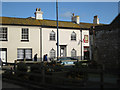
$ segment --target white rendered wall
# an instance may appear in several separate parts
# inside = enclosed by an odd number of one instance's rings
[[[1,46],[0,47],[1,48],[7,48],[7,62],[15,62],[13,61],[17,59],[17,48],[32,48],[32,58],[35,56],[33,55],[37,53],[38,55],[38,59],[40,56],[40,47],[39,49],[40,45],[40,39],[39,32],[40,34],[40,29],[39,27],[27,26],[8,26],[4,25],[1,27],[7,27],[8,31],[8,41],[0,41]],[[21,32],[22,28],[28,28],[29,30],[29,42],[21,42]]]
[[[83,51],[82,55],[84,56],[84,46],[88,46],[89,48],[89,30],[82,30],[82,53]],[[84,35],[88,35],[88,43],[84,43],[83,38],[84,40]],[[84,58],[83,57],[83,59],[84,59]]]
[[[71,50],[74,48],[77,52],[77,56],[81,56],[81,44],[80,40],[81,36],[80,37],[81,33],[80,35],[80,30],[70,29],[59,29],[59,45],[67,45],[66,48],[68,58],[70,55],[71,57]],[[43,38],[42,42],[43,41],[42,45],[43,47],[42,48],[43,52],[42,50],[42,55],[47,54],[48,54],[48,58],[50,55],[49,54],[51,49],[53,48],[56,52],[56,57],[57,55],[57,44],[56,46],[57,40],[57,30],[54,28],[42,28],[42,37],[43,35],[42,39]],[[56,40],[54,41],[50,41],[50,32],[53,30],[56,34]],[[75,32],[77,36],[76,41],[71,41],[71,35],[73,31]],[[60,46],[59,48],[59,57],[60,55]]]
[[[89,30],[82,30],[82,41],[84,39],[84,35],[88,35],[88,43],[84,43],[83,41],[83,46],[89,46]]]

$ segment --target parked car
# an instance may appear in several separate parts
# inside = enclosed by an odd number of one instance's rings
[[[57,60],[57,63],[61,63],[62,65],[67,66],[75,65],[75,62],[79,61],[78,60],[78,59],[71,57],[60,57],[59,56],[58,61],[56,57],[54,60]]]

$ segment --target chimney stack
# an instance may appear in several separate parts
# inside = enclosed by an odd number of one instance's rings
[[[75,16],[73,12],[72,17],[71,19],[73,20],[71,21],[77,24],[79,24],[79,16]]]
[[[99,24],[99,19],[97,15],[95,16],[94,17],[93,24]]]
[[[40,9],[36,8],[36,12],[34,13],[35,15],[35,19],[43,20],[43,15],[42,17],[43,13],[40,8],[38,8]]]

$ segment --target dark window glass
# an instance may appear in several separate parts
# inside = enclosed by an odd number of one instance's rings
[[[71,53],[71,57],[75,57],[76,55],[76,50],[74,49],[72,49]]]
[[[32,49],[17,49],[17,59],[23,60],[24,59],[32,59]]]
[[[76,33],[74,32],[72,32],[71,36],[71,40],[76,40]]]
[[[29,32],[28,28],[22,28],[22,40],[28,41],[29,39]]]
[[[50,40],[55,40],[55,32],[53,30],[50,34]]]
[[[5,27],[0,27],[0,41],[7,41],[7,28]]]
[[[54,49],[51,49],[50,52],[50,58],[55,58],[56,54],[55,56],[56,53]]]

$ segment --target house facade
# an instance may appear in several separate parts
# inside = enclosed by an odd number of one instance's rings
[[[37,8],[35,13],[35,17],[23,18],[4,17],[0,17],[0,19],[2,19],[0,27],[0,52],[1,60],[4,62],[14,62],[14,60],[25,60],[23,59],[29,60],[33,60],[35,54],[37,53],[38,61],[42,61],[43,59],[43,55],[47,54],[49,59],[57,57],[57,44],[56,46],[57,40],[57,34],[56,21],[52,20],[47,20],[43,19],[43,13],[39,7],[39,9]],[[84,59],[88,59],[90,55],[89,54],[90,48],[89,41],[90,43],[89,36],[89,31],[90,27],[94,24],[84,23],[79,23],[79,16],[74,16],[73,14],[72,19],[72,21],[71,22],[61,21],[57,22],[59,23],[59,57],[75,57],[79,59],[79,60]]]

